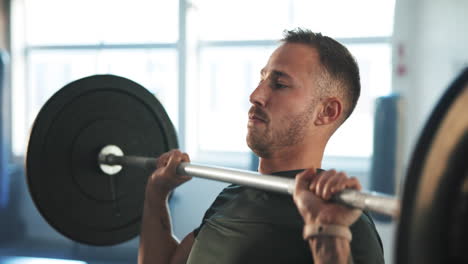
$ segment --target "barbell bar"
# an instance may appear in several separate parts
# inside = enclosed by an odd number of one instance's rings
[[[176,169],[177,174],[213,180],[246,186],[274,192],[292,195],[294,190],[295,180],[293,179],[258,173],[251,171],[212,166],[186,162],[181,162]],[[399,215],[400,207],[400,202],[397,198],[377,192],[363,192],[351,189],[347,189],[333,196],[331,200],[350,207],[371,211],[391,216],[396,219]],[[157,158],[144,157],[138,156],[125,156],[120,148],[114,145],[108,145],[103,148],[98,155],[98,162],[103,172],[110,175],[118,173],[122,168],[122,166],[131,166],[143,168],[151,171],[156,170]]]

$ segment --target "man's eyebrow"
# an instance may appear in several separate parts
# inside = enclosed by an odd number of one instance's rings
[[[290,79],[292,79],[292,77],[288,74],[282,71],[276,70],[272,70],[271,75],[276,78],[280,77],[284,77]],[[260,72],[261,76],[264,76],[266,73],[266,71],[264,67]]]
[[[292,77],[288,74],[284,72],[276,70],[273,70],[272,73],[273,76],[278,77],[284,77],[290,79],[292,79]]]

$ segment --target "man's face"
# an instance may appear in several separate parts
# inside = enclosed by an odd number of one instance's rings
[[[258,155],[265,158],[270,156],[275,152],[301,143],[312,125],[318,98],[318,90],[315,83],[315,79],[319,70],[319,63],[318,54],[315,49],[303,44],[288,43],[280,46],[271,56],[267,64],[261,71],[261,81],[249,98],[252,105],[249,114],[247,142],[250,148]]]

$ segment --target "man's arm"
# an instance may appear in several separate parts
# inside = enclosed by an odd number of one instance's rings
[[[168,264],[185,263],[187,259],[194,241],[194,235],[191,233],[180,243],[173,237],[170,216],[167,204],[169,193],[177,186],[189,180],[191,177],[176,175],[175,170],[178,164],[182,162],[189,162],[188,156],[176,150],[159,156],[157,167],[159,168],[150,176],[146,187],[144,207],[142,222],[138,260],[138,264]]]
[[[350,242],[342,238],[329,236],[324,236],[322,237],[318,237],[313,239],[309,239],[309,245],[312,251],[314,259],[314,263],[319,264],[335,264],[342,263],[351,264],[353,263],[352,256],[350,249]]]
[[[352,224],[359,218],[361,211],[333,203],[327,202],[333,195],[347,188],[362,189],[356,178],[349,178],[343,173],[337,173],[333,170],[316,174],[314,169],[310,169],[298,174],[296,178],[296,186],[294,194],[294,200],[305,222],[304,233],[304,239],[308,240],[314,260],[315,264],[341,263],[346,264],[353,263],[352,256],[350,248],[351,234],[348,227]]]

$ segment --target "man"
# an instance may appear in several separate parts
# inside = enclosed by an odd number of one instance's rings
[[[259,172],[284,177],[296,177],[296,187],[293,200],[288,196],[236,185],[232,185],[223,190],[205,214],[201,226],[188,235],[179,243],[172,235],[167,203],[168,194],[177,186],[191,179],[174,173],[179,162],[190,162],[188,155],[177,150],[162,155],[158,161],[157,169],[148,181],[142,226],[139,259],[140,263],[339,263],[383,263],[383,254],[379,236],[370,217],[358,211],[339,205],[325,202],[334,194],[346,188],[361,189],[358,181],[334,170],[318,172],[315,168],[320,168],[326,143],[334,132],[353,111],[360,92],[359,73],[355,60],[343,46],[330,38],[304,30],[299,29],[286,32],[281,45],[275,50],[262,70],[260,82],[250,97],[251,107],[249,114],[247,144],[260,157]]]

